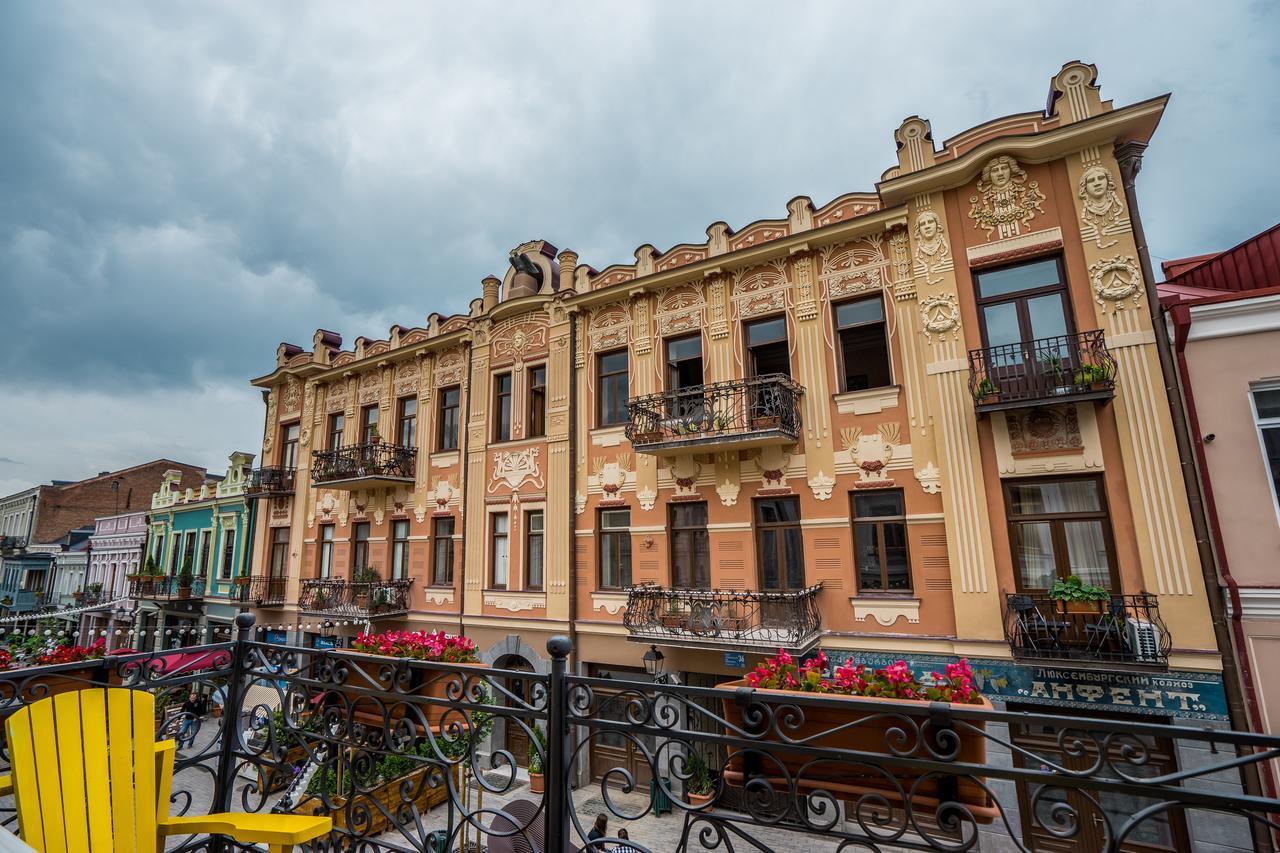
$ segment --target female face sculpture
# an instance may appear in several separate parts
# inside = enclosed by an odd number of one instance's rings
[[[1094,201],[1100,201],[1107,195],[1111,188],[1111,179],[1109,173],[1103,168],[1099,166],[1092,166],[1085,173],[1082,179],[1082,185],[1085,196]]]
[[[926,241],[932,241],[938,234],[940,226],[936,214],[927,211],[920,214],[917,219],[917,227],[919,236]]]
[[[1012,170],[1010,165],[1004,156],[993,161],[988,167],[988,179],[993,189],[1002,190],[1010,185],[1012,177]]]

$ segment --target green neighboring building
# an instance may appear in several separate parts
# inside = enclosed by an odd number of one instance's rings
[[[198,489],[180,487],[182,472],[173,469],[164,473],[160,489],[152,497],[146,554],[154,563],[154,573],[131,578],[131,595],[139,604],[133,628],[141,633],[135,640],[136,647],[151,650],[231,640],[235,616],[240,612],[239,592],[233,578],[246,573],[251,545],[252,504],[245,500],[245,488],[252,468],[253,454],[238,452],[230,454],[227,474],[220,479],[211,477]]]

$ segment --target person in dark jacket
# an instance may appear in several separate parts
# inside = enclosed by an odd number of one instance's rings
[[[608,818],[606,814],[600,813],[597,817],[593,826],[588,835],[588,841],[595,841],[607,837]],[[606,849],[601,844],[588,848],[593,851],[601,851]]]

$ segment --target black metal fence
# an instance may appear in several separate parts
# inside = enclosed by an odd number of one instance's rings
[[[803,389],[783,374],[770,374],[747,379],[728,381],[675,390],[634,398],[628,401],[630,419],[624,431],[635,447],[676,443],[681,446],[722,442],[727,439],[758,434],[774,434],[793,440],[798,440],[801,424],[799,402]]]
[[[1139,842],[1192,850],[1184,829],[1190,817],[1215,813],[1263,830],[1256,843],[1266,845],[1280,801],[1242,794],[1230,781],[1280,756],[1280,738],[1199,728],[997,711],[988,706],[951,705],[629,681],[570,675],[568,639],[550,641],[548,674],[413,661],[252,641],[252,617],[241,616],[239,639],[229,643],[0,674],[0,716],[59,690],[110,683],[154,692],[162,699],[157,731],[180,739],[172,810],[328,813],[336,820],[326,849],[372,851],[627,850],[613,832],[589,841],[596,812],[626,823],[664,806],[675,811],[664,827],[627,841],[633,851],[974,850],[996,835],[1001,849],[1121,850]],[[1179,769],[1158,766],[1156,743],[1194,746],[1205,758]],[[1014,730],[1044,731],[1057,753],[1010,737]],[[209,712],[175,710],[191,690],[209,698]],[[524,764],[543,771],[546,793],[530,793]],[[188,839],[182,849],[209,848],[208,839]]]
[[[679,589],[643,584],[629,589],[623,623],[632,637],[670,643],[675,642],[719,648],[742,649],[769,652],[784,649],[790,652],[804,652],[813,647],[821,637],[821,616],[816,600],[822,584],[795,591],[735,591]]]
[[[264,606],[283,605],[286,600],[288,579],[284,577],[256,575],[237,579],[237,597],[242,602],[251,603],[257,606]]]
[[[206,590],[206,575],[162,575],[150,576],[142,575],[129,580],[129,597],[138,599],[171,600],[199,599],[204,597]]]
[[[1157,596],[1149,594],[1115,595],[1105,600],[1082,602],[1068,602],[1052,599],[1046,594],[1016,593],[1007,596],[1005,630],[1013,652],[1018,656],[1043,659],[1101,661],[1162,666],[1167,664],[1171,642],[1169,633],[1160,615]]]
[[[1113,396],[1117,368],[1115,360],[1106,346],[1104,334],[1099,329],[1072,334],[996,346],[969,351],[970,373],[969,387],[978,412],[1036,404],[1109,398]]]
[[[264,467],[253,470],[245,491],[246,495],[253,497],[266,497],[274,495],[284,495],[293,494],[295,490],[296,469],[289,467]]]
[[[339,616],[363,618],[408,612],[412,582],[406,579],[366,582],[356,582],[337,579],[307,579],[302,581],[299,607],[301,611]]]
[[[353,445],[330,450],[314,450],[311,474],[313,482],[322,483],[365,478],[381,478],[412,479],[415,475],[417,452],[415,448],[385,443]]]

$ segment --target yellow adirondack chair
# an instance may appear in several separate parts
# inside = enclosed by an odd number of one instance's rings
[[[0,779],[0,793],[10,786],[15,797],[20,835],[26,843],[42,853],[160,853],[166,836],[197,834],[226,835],[242,843],[268,844],[271,853],[279,853],[330,833],[332,818],[273,814],[228,813],[208,815],[169,816],[176,743],[172,740],[154,741],[154,697],[146,691],[115,688],[69,691],[34,703],[12,714],[5,723],[13,775]]]

